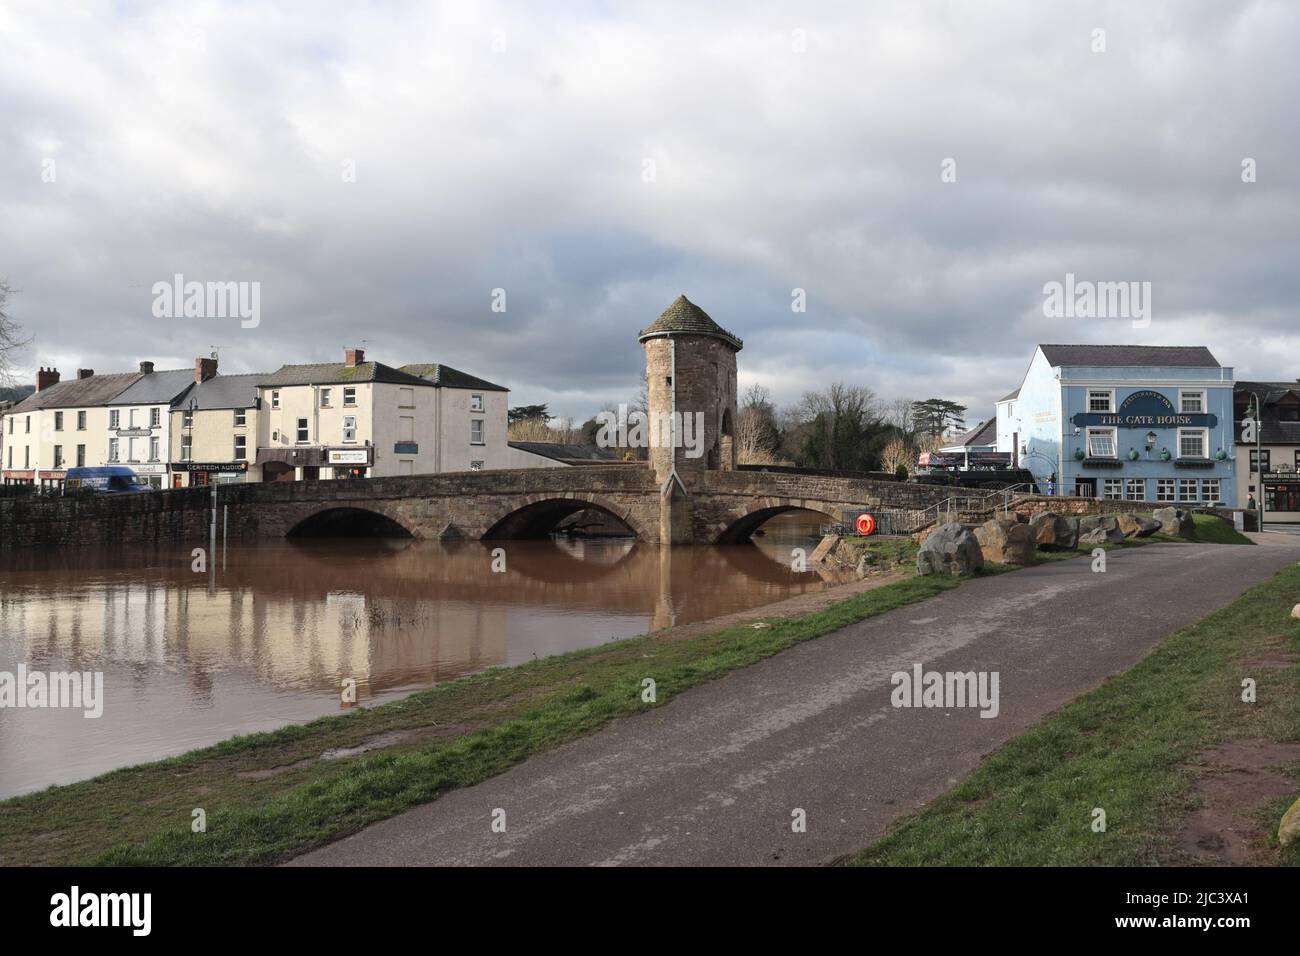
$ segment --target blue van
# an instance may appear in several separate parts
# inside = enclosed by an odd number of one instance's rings
[[[86,490],[109,494],[146,492],[152,490],[149,482],[137,476],[133,469],[123,466],[100,466],[96,467],[74,467],[67,470],[63,486],[64,493]]]

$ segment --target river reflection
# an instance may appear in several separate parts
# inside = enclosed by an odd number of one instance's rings
[[[445,543],[388,539],[284,541],[231,549],[204,574],[191,570],[191,549],[20,551],[0,556],[0,669],[103,671],[104,716],[86,720],[79,710],[0,708],[0,797],[88,777],[112,768],[182,752],[238,734],[264,730],[338,711],[341,681],[352,678],[362,703],[372,703],[495,665],[507,665],[762,605],[827,585],[817,574],[789,570],[791,548],[815,545],[816,527],[778,518],[753,545],[660,549],[625,539]],[[494,548],[503,548],[505,571],[493,572]]]

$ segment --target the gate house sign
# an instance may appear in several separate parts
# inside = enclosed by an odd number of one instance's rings
[[[1139,390],[1124,399],[1116,413],[1076,413],[1071,420],[1075,426],[1114,426],[1126,428],[1178,427],[1217,427],[1217,416],[1205,413],[1193,414],[1178,412],[1168,397],[1154,390]]]

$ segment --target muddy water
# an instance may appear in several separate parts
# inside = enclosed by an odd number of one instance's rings
[[[827,586],[817,574],[789,570],[791,548],[815,546],[817,527],[788,518],[771,521],[753,545],[659,549],[624,539],[440,543],[390,539],[284,541],[232,549],[204,573],[193,571],[190,549],[0,554],[0,673],[69,671],[103,672],[103,716],[88,720],[79,709],[0,707],[0,797],[82,779],[114,768],[171,755],[231,737],[339,712],[342,682],[355,679],[360,703],[371,704],[491,666],[507,665],[758,606]],[[493,547],[504,548],[505,570],[493,572]]]

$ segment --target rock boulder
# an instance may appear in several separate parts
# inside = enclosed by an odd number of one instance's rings
[[[974,534],[964,525],[954,522],[936,527],[925,539],[920,548],[917,558],[917,570],[919,575],[938,574],[949,574],[956,575],[974,572],[984,564],[980,545]]]
[[[1078,518],[1058,515],[1052,512],[1043,512],[1033,517],[1029,524],[1037,548],[1045,550],[1073,550],[1077,546],[1078,530]]]
[[[1106,544],[1114,544],[1124,542],[1125,534],[1118,526],[1108,527],[1099,526],[1079,536],[1079,548],[1091,548]]]
[[[1153,513],[1154,520],[1160,523],[1162,533],[1191,539],[1194,535],[1194,522],[1191,513],[1174,507],[1156,509]]]
[[[984,561],[1006,564],[1025,565],[1033,563],[1035,550],[1035,536],[1028,525],[1012,520],[1002,519],[993,519],[977,527],[973,533],[980,546]]]

